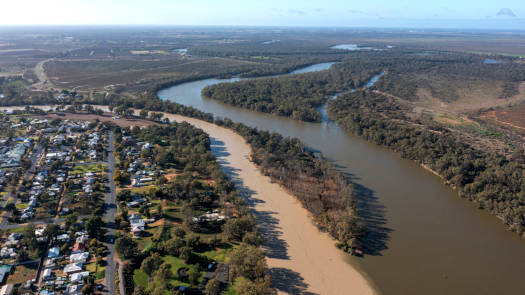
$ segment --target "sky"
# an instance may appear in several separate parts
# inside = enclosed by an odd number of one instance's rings
[[[437,1],[405,0],[261,0],[131,0],[0,0],[0,25],[178,25],[295,26],[404,27],[419,27],[500,28],[525,30],[525,0],[441,0]]]

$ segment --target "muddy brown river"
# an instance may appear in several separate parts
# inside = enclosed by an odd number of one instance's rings
[[[235,81],[239,79],[218,80],[214,78],[182,84],[162,90],[158,94],[160,98],[172,101],[258,128],[277,132],[287,136],[299,138],[311,148],[321,152],[335,163],[340,170],[349,174],[356,184],[357,196],[360,201],[360,211],[370,231],[368,236],[366,254],[363,258],[348,257],[348,262],[356,266],[370,278],[383,294],[525,294],[523,279],[525,275],[525,242],[517,235],[506,231],[505,226],[494,217],[474,208],[471,203],[458,197],[454,191],[442,183],[441,179],[412,162],[401,158],[387,149],[367,142],[343,131],[325,116],[323,123],[307,123],[238,108],[200,97],[204,86]],[[326,63],[312,66],[290,73],[294,74],[327,69],[332,63]]]

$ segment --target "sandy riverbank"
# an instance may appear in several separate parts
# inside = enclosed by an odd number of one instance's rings
[[[334,246],[335,242],[328,234],[319,231],[310,218],[308,213],[294,197],[261,173],[249,159],[250,147],[241,136],[231,130],[209,123],[200,120],[173,114],[164,114],[171,121],[181,122],[185,121],[205,131],[212,139],[212,149],[222,167],[232,178],[235,183],[241,186],[241,190],[254,209],[259,227],[265,239],[264,247],[267,254],[268,264],[276,287],[281,293],[298,294],[304,293],[313,294],[375,294],[376,292],[371,283],[355,268],[345,261],[345,254]]]

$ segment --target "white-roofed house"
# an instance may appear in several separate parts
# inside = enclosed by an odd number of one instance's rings
[[[65,266],[63,272],[68,275],[71,274],[76,273],[82,271],[82,263],[72,263]]]
[[[88,271],[84,271],[84,272],[75,273],[70,276],[70,280],[73,284],[74,283],[82,282],[84,277],[88,277],[89,276],[89,272]]]
[[[80,252],[82,253],[71,254],[70,257],[70,262],[73,263],[86,262],[89,257],[89,253],[87,252]]]

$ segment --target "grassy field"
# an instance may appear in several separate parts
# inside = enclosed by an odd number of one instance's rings
[[[100,173],[104,172],[106,167],[105,164],[90,164],[88,165],[77,165],[73,168],[74,169],[68,173],[71,174],[82,174],[90,172],[95,173]]]
[[[92,262],[86,265],[86,270],[90,272],[91,273],[95,273],[95,278],[96,280],[101,279],[105,277],[105,271],[106,267],[103,265],[98,265],[98,268],[96,262]]]
[[[163,256],[163,261],[171,266],[171,270],[173,274],[172,278],[169,283],[174,286],[179,286],[183,285],[189,287],[191,285],[187,279],[179,280],[176,275],[179,268],[184,267],[191,268],[191,266],[186,264],[180,259],[176,257],[172,256]],[[148,287],[148,276],[142,270],[138,269],[134,273],[133,279],[136,284],[144,287]]]

